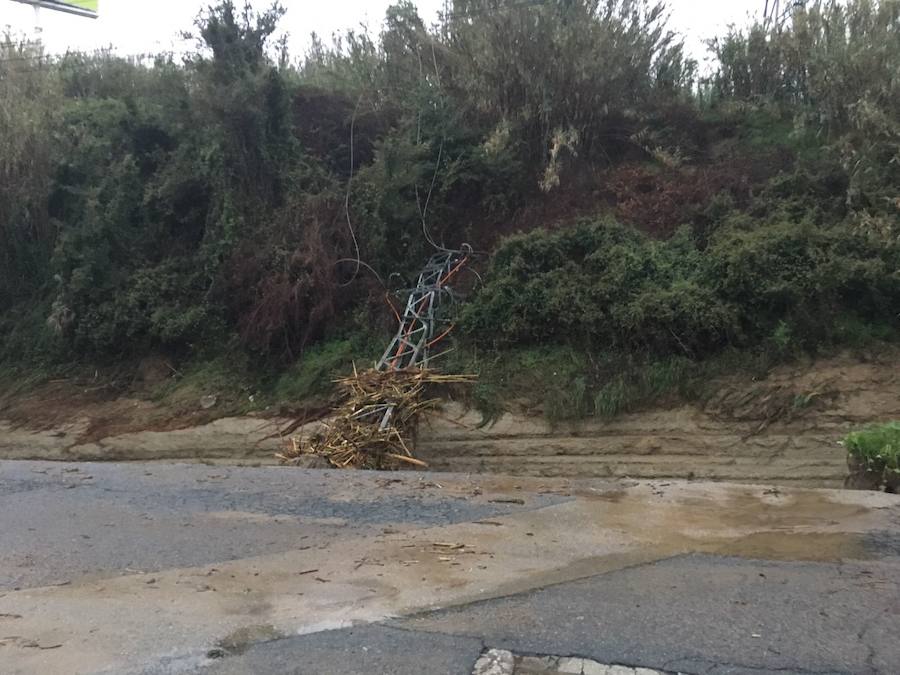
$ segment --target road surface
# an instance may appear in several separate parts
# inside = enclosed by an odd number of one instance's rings
[[[154,463],[109,464],[0,461],[0,672],[5,673],[302,673],[306,674],[387,673],[470,673],[487,650],[509,650],[523,674],[544,655],[553,655],[554,672],[567,672],[572,662],[610,664],[683,673],[900,673],[900,499],[894,495],[666,481],[571,481],[421,473],[372,473]]]

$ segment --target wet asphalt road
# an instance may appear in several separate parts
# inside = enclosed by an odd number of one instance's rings
[[[192,671],[195,675],[236,675],[244,673],[289,673],[298,675],[392,673],[397,674],[440,673],[468,675],[479,653],[486,648],[507,649],[518,654],[549,654],[590,658],[598,662],[706,675],[811,675],[836,674],[894,675],[900,671],[900,560],[835,564],[758,561],[705,555],[685,555],[516,595],[394,621],[272,641]]]
[[[398,489],[400,481],[389,474],[376,476],[354,472],[305,470],[286,467],[236,467],[195,464],[136,463],[122,464],[0,461],[0,590],[56,584],[125,573],[192,566],[307,547],[324,547],[333,539],[381,532],[385,528],[402,529],[469,521],[524,510],[525,505],[492,502],[471,493],[451,494],[440,488],[441,474],[405,474],[413,489]],[[527,508],[537,508],[565,500],[554,495],[534,495]]]
[[[139,672],[144,675],[187,673],[198,675],[292,673],[308,675],[467,674],[484,648],[504,648],[520,654],[554,654],[687,673],[755,675],[776,673],[894,675],[900,670],[900,509],[885,511],[888,529],[867,534],[865,559],[833,562],[786,562],[695,554],[679,555],[526,592],[366,625],[277,639],[259,638],[203,661],[163,660]],[[308,547],[325,547],[339,538],[484,519],[572,500],[568,495],[530,492],[525,504],[492,501],[462,478],[449,490],[446,474],[363,474],[263,467],[249,468],[197,465],[0,462],[0,595],[15,589],[200,564]]]

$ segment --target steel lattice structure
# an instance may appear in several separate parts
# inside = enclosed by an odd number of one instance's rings
[[[450,332],[451,326],[438,333],[438,327],[447,322],[439,315],[438,310],[442,302],[453,299],[453,292],[448,283],[467,263],[471,255],[471,248],[467,247],[463,250],[443,250],[431,256],[419,276],[415,287],[410,290],[403,314],[399,316],[399,328],[376,366],[377,370],[386,371],[427,367],[432,348],[436,345]],[[357,420],[379,420],[379,428],[383,430],[390,425],[395,404],[390,401],[374,407],[369,406],[354,416]]]
[[[436,313],[442,300],[452,298],[452,291],[448,283],[468,261],[471,249],[457,251],[441,251],[430,258],[420,274],[416,285],[409,293],[405,309],[400,319],[398,330],[376,366],[378,370],[396,370],[415,367],[427,367],[431,349],[448,333],[449,329],[435,335],[441,320]]]

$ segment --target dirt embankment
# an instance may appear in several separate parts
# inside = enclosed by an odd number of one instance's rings
[[[450,408],[421,432],[420,455],[436,469],[494,471],[524,475],[657,478],[662,477],[781,483],[814,486],[840,486],[847,474],[845,450],[837,443],[852,427],[900,418],[900,359],[894,350],[865,361],[851,355],[825,359],[812,364],[780,367],[759,380],[725,377],[711,387],[716,393],[704,402],[628,414],[606,422],[594,419],[552,427],[541,419],[507,413],[492,425],[478,430],[479,417],[475,412]]]
[[[483,427],[479,413],[449,402],[420,429],[419,453],[435,470],[488,471],[541,476],[671,477],[838,486],[846,474],[844,452],[837,442],[853,426],[900,418],[900,359],[896,350],[865,359],[843,355],[809,364],[780,367],[756,382],[736,376],[724,378],[712,388],[716,393],[704,402],[643,411],[604,422],[594,419],[551,427],[543,418],[512,412]],[[0,458],[128,460],[167,459],[199,459],[272,461],[292,420],[275,416],[217,417],[215,408],[174,412],[151,402],[125,396],[110,399],[60,381],[4,403],[0,411]]]

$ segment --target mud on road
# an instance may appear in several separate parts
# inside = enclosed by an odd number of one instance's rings
[[[886,494],[667,481],[581,481],[445,474],[393,474],[191,465],[4,462],[0,465],[0,564],[3,661],[19,673],[86,672],[172,672],[213,667],[216,655],[234,656],[275,639],[402,619],[453,607],[476,607],[493,598],[511,598],[584,579],[600,580],[617,571],[658,565],[681,555],[697,556],[698,561],[729,559],[827,566],[829,580],[848,564],[871,566],[877,593],[897,593],[884,579],[899,571],[896,545],[900,538],[900,498]],[[486,622],[521,635],[534,620],[505,612]],[[822,600],[809,588],[796,607],[807,612]],[[846,605],[865,615],[867,599]],[[564,654],[544,642],[539,653]],[[897,615],[868,618],[896,623]],[[441,627],[449,633],[470,621]]]

